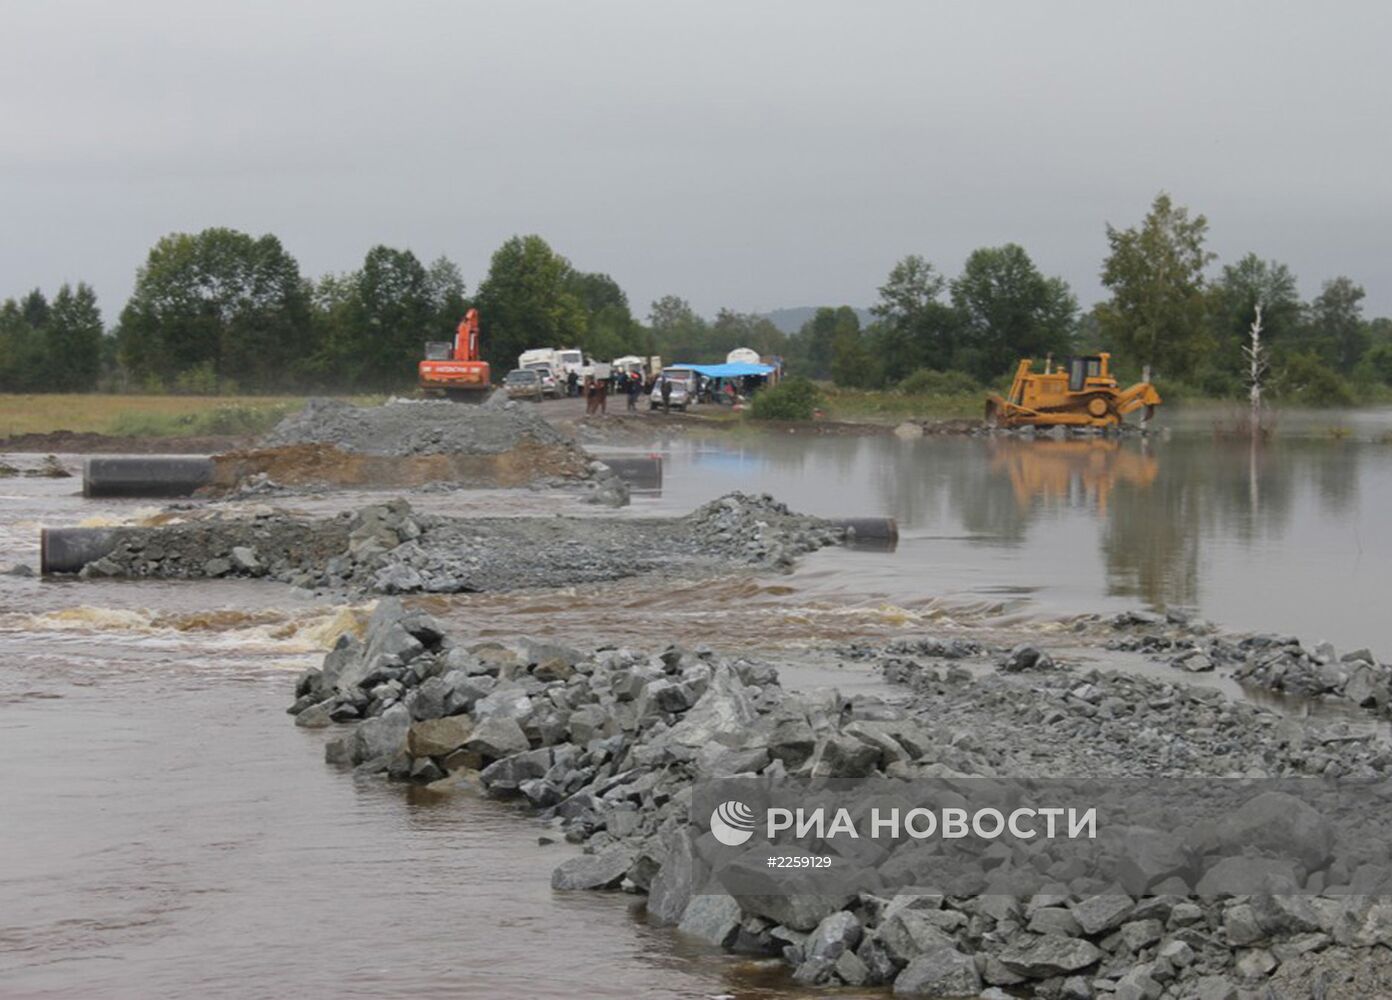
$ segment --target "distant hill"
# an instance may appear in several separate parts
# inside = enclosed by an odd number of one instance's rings
[[[797,333],[806,322],[814,316],[818,307],[811,306],[777,309],[761,314],[782,331],[789,334]],[[868,309],[856,308],[854,310],[858,316],[863,328],[874,319]]]

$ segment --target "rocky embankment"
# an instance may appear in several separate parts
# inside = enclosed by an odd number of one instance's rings
[[[1392,988],[1392,903],[1335,891],[1358,883],[1359,874],[1325,858],[1320,823],[1268,796],[1238,811],[1242,828],[1286,827],[1310,850],[1300,894],[1196,895],[1162,852],[1139,897],[1061,870],[1058,883],[1023,898],[987,891],[962,896],[911,890],[877,894],[736,897],[694,891],[689,807],[698,781],[741,775],[865,778],[877,776],[1124,775],[1132,778],[1307,775],[1387,776],[1392,753],[1368,736],[1350,738],[1311,720],[1292,721],[1209,690],[1096,671],[1078,673],[1057,667],[1035,650],[991,651],[967,642],[915,637],[883,649],[849,648],[842,655],[903,685],[904,701],[785,691],[772,665],[698,649],[580,651],[554,642],[461,643],[435,620],[389,599],[379,603],[362,641],[345,637],[319,667],[299,677],[291,710],[300,726],[353,725],[326,745],[330,762],[447,791],[460,781],[525,801],[586,851],[558,865],[551,879],[555,890],[623,890],[645,895],[648,919],[725,950],[781,960],[802,984],[887,987],[897,995],[1216,1000],[1387,995]],[[996,861],[1038,869],[1037,852],[1025,851]],[[1163,842],[1169,830],[1136,833]]]
[[[384,593],[450,593],[507,590],[613,580],[641,574],[713,571],[734,566],[789,567],[797,556],[845,540],[845,530],[825,520],[796,514],[770,497],[732,493],[679,518],[522,517],[456,518],[418,513],[403,499],[324,519],[302,518],[268,508],[251,517],[206,516],[185,523],[114,529],[112,551],[82,569],[84,576],[195,579],[241,576],[265,577],[305,588]]]
[[[515,448],[524,439],[541,445],[566,446],[570,441],[530,407],[510,402],[497,394],[485,405],[470,405],[438,400],[393,399],[380,406],[360,406],[334,399],[312,399],[299,411],[285,418],[259,441],[260,446],[270,448],[308,444],[332,445],[346,452],[401,456],[439,454],[499,454]]]
[[[512,487],[551,481],[596,481],[598,500],[618,505],[627,501],[627,491],[614,488],[614,479],[577,444],[530,408],[513,402],[496,392],[485,405],[472,405],[435,400],[392,399],[382,406],[358,406],[338,400],[316,399],[282,421],[251,448],[216,456],[213,488],[235,492],[251,486],[264,491],[268,482],[279,487],[334,486],[418,486],[439,481],[473,486]]]
[[[1378,662],[1369,648],[1361,648],[1340,653],[1327,640],[1308,647],[1296,636],[1270,633],[1248,634],[1222,632],[1212,624],[1179,610],[1166,613],[1131,611],[1103,619],[1095,616],[1077,623],[1080,628],[1100,627],[1107,648],[1142,653],[1184,672],[1201,673],[1218,670],[1228,673],[1242,684],[1298,698],[1325,701],[1369,709],[1382,717],[1392,714],[1392,665]]]

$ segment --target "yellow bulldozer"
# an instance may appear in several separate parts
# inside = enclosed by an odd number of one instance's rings
[[[1030,426],[1046,428],[1054,426],[1104,428],[1120,425],[1125,416],[1144,407],[1146,421],[1162,401],[1154,386],[1145,380],[1122,391],[1110,370],[1110,354],[1099,354],[1074,357],[1057,367],[1048,359],[1042,373],[1034,372],[1032,359],[1024,359],[1019,362],[1008,396],[991,395],[987,397],[985,417],[989,426],[1008,428]]]

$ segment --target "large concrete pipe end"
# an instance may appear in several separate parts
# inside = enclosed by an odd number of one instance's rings
[[[846,544],[858,547],[889,550],[895,549],[899,537],[896,519],[887,517],[875,518],[849,518],[833,519],[832,523],[846,530]]]
[[[45,528],[41,530],[41,553],[40,566],[42,575],[73,574],[80,572],[86,565],[107,555],[114,549],[116,542],[116,530],[109,528],[74,528]]]
[[[84,464],[83,494],[87,497],[169,497],[188,496],[211,481],[214,469],[212,458],[197,456],[100,456],[88,458]]]

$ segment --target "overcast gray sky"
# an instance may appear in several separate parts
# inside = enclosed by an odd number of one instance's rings
[[[653,297],[676,292],[704,311],[870,302],[895,259],[916,251],[953,275],[973,247],[1016,240],[1089,303],[1098,298],[1105,223],[1133,225],[1160,188],[1210,219],[1212,248],[1229,261],[1250,249],[1290,264],[1308,296],[1326,278],[1345,273],[1367,287],[1369,314],[1392,313],[1392,5],[1385,2],[891,2],[668,0],[220,2],[0,0],[0,212],[0,297],[73,279],[94,283],[112,322],[150,245],[163,233],[221,225],[280,236],[307,275],[352,268],[378,242],[456,259],[473,290],[498,244],[514,233],[539,232],[581,268],[612,273],[642,316]]]

